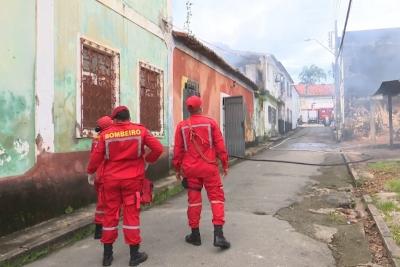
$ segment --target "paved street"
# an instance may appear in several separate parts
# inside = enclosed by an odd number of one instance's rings
[[[220,251],[212,246],[212,231],[211,218],[208,204],[204,206],[201,229],[203,245],[199,247],[194,247],[184,242],[184,237],[188,232],[186,221],[186,196],[183,194],[161,205],[143,213],[142,220],[143,248],[149,255],[149,260],[140,266],[297,266],[335,266],[335,260],[328,245],[296,231],[289,223],[274,216],[279,210],[301,200],[307,186],[315,182],[311,178],[321,174],[318,167],[275,163],[252,162],[248,161],[236,165],[230,169],[230,173],[223,183],[226,191],[227,208],[225,234],[233,246],[230,250]],[[325,160],[324,154],[311,152],[303,150],[326,150],[334,146],[332,131],[328,128],[306,128],[299,131],[289,139],[273,149],[260,154],[257,158],[277,159],[321,163]],[[98,241],[88,238],[29,265],[33,267],[54,266],[101,266],[102,247]],[[128,248],[124,243],[120,231],[119,239],[115,246],[113,266],[128,266],[129,255]],[[301,151],[284,151],[297,148]]]

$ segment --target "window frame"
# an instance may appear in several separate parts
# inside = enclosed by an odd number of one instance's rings
[[[82,81],[83,69],[82,63],[83,49],[84,46],[89,47],[100,52],[108,55],[113,57],[113,61],[115,77],[114,84],[114,92],[115,102],[114,107],[119,105],[120,99],[120,53],[117,49],[111,48],[106,45],[100,43],[82,35],[78,34],[77,43],[77,59],[76,100],[76,132],[76,138],[89,138],[96,134],[95,133],[94,129],[87,129],[83,128],[83,111],[82,107],[83,95],[83,85]]]
[[[141,115],[141,109],[140,105],[141,101],[141,92],[140,77],[141,67],[146,68],[159,74],[160,84],[160,108],[161,106],[160,113],[160,131],[150,131],[154,136],[158,138],[162,138],[165,136],[165,132],[164,105],[165,88],[164,83],[164,70],[149,63],[144,61],[145,60],[139,60],[138,62],[137,81],[137,85],[138,101],[139,99],[137,110],[137,121],[141,123],[140,119]]]
[[[181,99],[182,105],[182,119],[188,119],[184,117],[185,113],[184,110],[186,109],[186,105],[184,97],[185,88],[186,84],[194,84],[198,87],[194,88],[197,89],[197,94],[194,94],[200,97],[201,97],[200,88],[200,81],[187,77],[181,77],[183,78],[182,87],[182,95]],[[191,115],[189,114],[188,114],[189,116]]]

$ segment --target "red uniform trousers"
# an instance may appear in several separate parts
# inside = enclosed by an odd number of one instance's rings
[[[110,180],[104,180],[104,200],[105,214],[103,226],[103,230],[101,242],[105,244],[112,244],[118,238],[118,228],[120,207],[123,205],[123,231],[125,239],[125,243],[131,245],[137,245],[141,243],[140,230],[140,193],[142,185],[142,178],[136,178],[132,179]]]
[[[94,184],[97,195],[97,199],[95,215],[94,222],[96,224],[103,224],[104,216],[104,199],[103,182],[99,182],[95,181],[95,184]]]
[[[210,202],[213,216],[212,223],[215,225],[224,225],[225,221],[224,212],[224,200],[225,202],[223,187],[219,173],[216,174],[216,175],[208,177],[188,177],[188,207],[187,212],[189,224],[190,228],[198,228],[200,221],[202,206],[202,198],[200,189],[204,186],[207,193],[208,198]]]

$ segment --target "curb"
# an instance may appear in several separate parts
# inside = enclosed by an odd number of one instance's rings
[[[93,234],[94,230],[93,223],[93,216],[95,208],[94,203],[84,208],[77,210],[71,214],[63,215],[11,234],[6,236],[0,237],[0,248],[15,247],[5,252],[0,252],[0,267],[22,266],[45,256],[51,252],[62,248],[76,241],[87,237]],[[160,204],[183,191],[183,189],[180,182],[176,180],[175,175],[174,175],[155,181],[153,191],[154,189],[153,204],[143,207],[143,211],[147,210],[156,205]],[[291,136],[295,131],[289,134],[280,138],[276,141],[265,143],[258,147],[253,147],[246,154],[247,158],[253,156],[261,152],[266,150],[278,142]],[[238,159],[231,159],[228,165],[233,166],[243,161]],[[29,238],[29,232],[41,232],[41,234]]]
[[[376,225],[377,225],[378,231],[383,241],[385,247],[389,253],[389,257],[394,267],[400,267],[400,249],[395,242],[387,225],[379,211],[373,203],[372,198],[367,194],[362,196],[362,200],[366,206],[369,213],[372,217]],[[359,174],[351,164],[347,164],[348,171],[353,180],[356,185],[360,179]],[[345,153],[341,153],[346,163],[350,161],[348,157]]]
[[[0,238],[1,248],[5,248],[9,246],[14,246],[14,248],[10,249],[4,253],[0,251],[0,267],[22,266],[38,259],[46,255],[55,250],[60,249],[73,242],[87,237],[93,234],[94,230],[93,223],[93,217],[95,206],[92,204],[87,207],[77,210],[73,214],[65,215],[49,220],[28,228]],[[153,204],[142,208],[144,211],[155,205],[159,205],[171,197],[179,193],[184,190],[174,176],[171,176],[154,182],[154,199]],[[29,238],[29,232],[42,231],[39,235]]]

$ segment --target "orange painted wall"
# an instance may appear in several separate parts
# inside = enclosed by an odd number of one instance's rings
[[[220,93],[225,93],[231,96],[243,96],[246,108],[246,142],[254,141],[254,136],[252,124],[253,122],[254,105],[253,91],[245,88],[230,78],[220,73],[194,58],[177,48],[175,48],[173,55],[173,107],[174,128],[175,130],[177,124],[182,120],[182,92],[183,88],[182,79],[186,77],[199,83],[200,93],[203,103],[203,114],[204,114],[213,118],[220,124]]]

